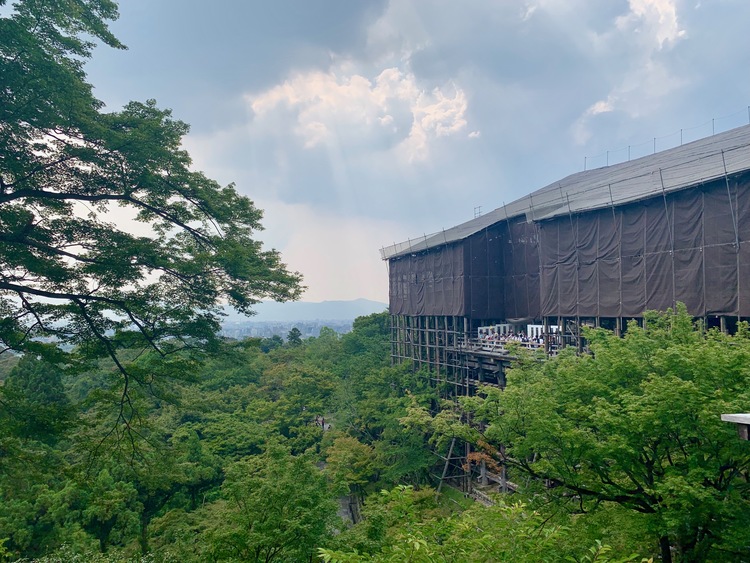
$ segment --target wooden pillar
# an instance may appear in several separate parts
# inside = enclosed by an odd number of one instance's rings
[[[411,322],[411,318],[405,315],[404,320],[404,324],[403,322],[405,336],[404,343],[405,343],[404,348],[403,354],[404,358],[411,358],[412,352],[412,334],[410,328]]]
[[[448,355],[447,351],[448,345],[448,317],[444,316],[442,318],[442,337],[441,362],[443,366],[446,376],[447,376],[448,365]]]
[[[433,351],[432,344],[432,317],[427,315],[424,319],[425,323],[425,345],[426,359],[427,365],[429,370],[432,371],[433,359],[432,355]]]
[[[449,447],[448,453],[445,462],[443,469],[442,475],[438,484],[436,492],[436,501],[441,491],[443,482],[445,481],[447,475],[450,462],[453,451],[455,444],[457,438],[453,437]]]
[[[406,354],[406,350],[408,345],[408,335],[406,327],[407,325],[407,316],[401,316],[399,321],[400,335],[400,362],[403,363]]]
[[[417,332],[419,335],[419,367],[421,368],[424,364],[424,329],[423,331],[424,323],[424,317],[417,317]]]
[[[465,471],[465,485],[464,485],[466,493],[471,493],[471,468],[469,460],[470,451],[470,444],[466,441],[465,448],[465,454],[464,458],[466,470]]]
[[[433,336],[434,340],[435,352],[435,366],[438,377],[439,378],[442,361],[442,356],[440,330],[440,316],[433,316],[434,328],[434,334]]]
[[[722,315],[721,317],[720,315],[720,329],[723,334],[727,334],[727,328],[726,317]]]
[[[407,328],[407,316],[399,316],[399,325],[401,333],[400,336],[400,363],[403,363],[404,359],[406,355],[408,339]]]
[[[431,344],[433,348],[432,353],[433,357],[433,361],[435,370],[439,372],[439,368],[440,360],[439,362],[438,331],[438,317],[433,315],[432,318],[432,323]]]
[[[400,363],[400,358],[401,334],[399,329],[399,325],[400,315],[391,315],[392,327],[392,351],[393,359],[396,363]]]
[[[417,332],[416,321],[416,317],[409,317],[409,356],[412,360],[412,362],[416,362],[418,358],[417,354],[419,346],[418,347],[419,339],[419,333]]]

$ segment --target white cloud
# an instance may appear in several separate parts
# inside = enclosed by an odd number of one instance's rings
[[[596,115],[601,113],[605,113],[613,111],[614,105],[611,95],[606,101],[599,101],[594,104],[585,112],[589,115]]]
[[[521,17],[521,21],[526,21],[530,19],[539,7],[535,5],[529,4],[524,6]]]
[[[659,49],[663,48],[666,44],[672,44],[686,35],[685,30],[681,29],[678,22],[676,5],[674,0],[629,0],[630,11],[627,15],[619,17],[616,21],[617,27],[623,31],[644,32],[656,43]]]
[[[576,143],[582,145],[586,143],[591,137],[592,133],[588,127],[588,123],[591,117],[601,114],[608,113],[614,111],[616,101],[612,94],[605,100],[600,100],[591,105],[573,125],[571,129],[573,137]]]
[[[396,67],[385,68],[372,80],[354,71],[350,62],[335,64],[328,72],[309,72],[296,74],[281,84],[261,93],[245,96],[254,113],[256,122],[260,122],[273,116],[280,120],[275,123],[286,124],[302,141],[306,149],[332,143],[354,146],[366,144],[385,137],[399,156],[410,162],[425,161],[430,153],[430,145],[433,140],[455,134],[466,127],[467,98],[462,89],[451,84],[448,88],[436,87],[429,91],[419,87],[413,73]],[[287,119],[278,116],[278,112],[287,112]],[[290,117],[294,125],[287,123]]]

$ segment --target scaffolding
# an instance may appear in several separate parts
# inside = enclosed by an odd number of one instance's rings
[[[443,400],[475,394],[482,385],[505,386],[505,374],[513,359],[512,349],[480,342],[478,330],[489,325],[533,326],[540,358],[551,356],[567,346],[582,354],[586,348],[585,327],[610,329],[619,336],[627,331],[628,321],[642,324],[644,311],[676,308],[679,302],[706,327],[734,333],[740,321],[750,319],[750,126],[746,126],[629,162],[573,174],[498,209],[447,230],[381,250],[381,256],[388,261],[391,322],[391,355],[394,363],[411,363],[413,370],[425,369]],[[458,476],[468,490],[469,449],[466,445],[452,443],[440,480]]]

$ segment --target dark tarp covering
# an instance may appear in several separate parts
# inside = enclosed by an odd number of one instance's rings
[[[750,271],[750,202],[750,176],[745,175],[728,183],[724,180],[618,207],[570,215],[539,223],[540,236],[542,309],[541,316],[628,317],[641,316],[645,309],[666,310],[680,300],[694,316],[719,315],[750,315],[750,286],[747,275]]]
[[[539,295],[539,262],[536,226],[519,218],[495,224],[459,242],[389,260],[390,292],[390,310],[392,314],[411,315],[466,316],[479,319],[537,318],[540,310]]]
[[[509,222],[511,234],[506,247],[510,249],[514,256],[513,269],[508,272],[516,289],[516,295],[510,300],[506,302],[507,319],[538,319],[541,311],[540,293],[539,248],[539,239],[537,226],[522,219]]]
[[[724,179],[618,206],[564,215],[533,223],[516,216],[493,224],[460,241],[390,260],[390,309],[393,314],[466,316],[476,319],[540,319],[544,317],[640,317],[646,309],[665,310],[681,300],[694,316],[725,315],[750,316],[750,172]]]
[[[417,316],[424,315],[461,316],[465,315],[464,243],[460,242],[429,250],[429,252],[409,255],[390,260],[389,265],[390,291],[390,313],[395,314]]]

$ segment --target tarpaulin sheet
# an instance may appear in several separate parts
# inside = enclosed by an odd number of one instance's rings
[[[743,284],[749,269],[750,252],[742,251],[738,260],[736,240],[742,249],[750,244],[750,176],[744,175],[742,182],[720,180],[678,192],[663,193],[644,201],[599,211],[562,216],[540,223],[541,285],[542,316],[609,316],[638,317],[647,309],[664,310],[679,301],[685,303],[690,313],[696,316],[749,314],[750,298],[738,297],[740,291],[750,290],[750,284]]]
[[[619,257],[614,258],[603,258],[597,262],[598,268],[598,316],[603,317],[617,317],[621,316],[620,295],[619,291],[621,274]]]
[[[426,315],[462,316],[466,313],[465,304],[466,293],[464,289],[465,280],[464,269],[464,251],[462,242],[438,248],[434,248],[429,252],[405,256],[390,261],[389,269],[390,297],[389,309],[391,313],[414,316]]]
[[[739,295],[739,314],[743,317],[750,317],[750,242],[740,244],[739,261],[738,289]]]

